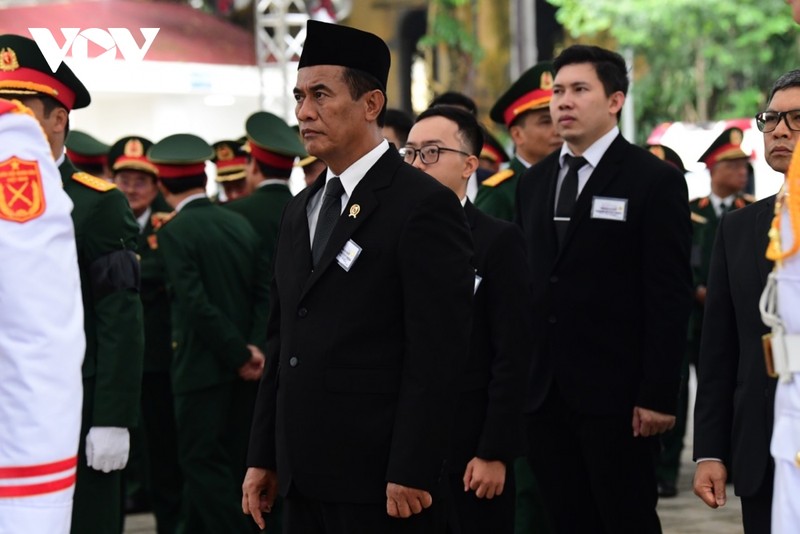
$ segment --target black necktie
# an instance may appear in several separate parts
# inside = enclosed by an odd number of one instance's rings
[[[728,207],[726,203],[725,202],[721,202],[719,206],[719,216],[721,217],[728,211]]]
[[[327,182],[324,193],[322,206],[318,218],[312,246],[312,264],[315,269],[329,240],[335,225],[341,213],[341,196],[344,190],[339,177],[333,177]]]
[[[568,169],[560,187],[558,197],[558,202],[556,207],[554,220],[558,239],[559,247],[563,243],[574,209],[578,195],[578,170],[588,162],[582,157],[578,157],[566,155],[565,160]]]

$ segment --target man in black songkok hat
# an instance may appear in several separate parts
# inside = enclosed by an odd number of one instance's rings
[[[376,35],[346,27],[310,21],[294,94],[301,137],[308,153],[324,161],[328,168],[320,178],[286,205],[275,252],[266,369],[255,407],[242,506],[263,527],[262,511],[270,511],[277,490],[285,497],[284,532],[339,534],[360,532],[401,533],[441,532],[444,519],[442,474],[460,378],[456,376],[457,363],[468,350],[471,300],[476,278],[470,263],[472,245],[463,210],[453,192],[403,161],[382,136],[390,55],[387,45]],[[434,159],[463,158],[463,154],[441,148]]]

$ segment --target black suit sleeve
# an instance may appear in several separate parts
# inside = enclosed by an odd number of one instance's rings
[[[725,232],[726,226],[724,218],[718,231],[712,252],[700,350],[697,366],[698,382],[695,407],[694,458],[719,458],[730,466],[734,391],[736,386],[739,350],[736,320],[728,270]]]
[[[501,460],[509,462],[522,453],[522,406],[529,370],[533,343],[530,276],[522,234],[517,227],[508,225],[495,240],[488,255],[489,261],[486,276],[486,284],[489,327],[493,355],[488,393],[488,405],[476,456],[486,460]]]
[[[456,400],[454,379],[467,354],[471,324],[471,305],[475,270],[471,267],[472,243],[462,206],[450,190],[439,189],[417,205],[407,220],[399,242],[397,254],[403,294],[405,338],[400,391],[394,424],[386,480],[406,486],[431,491],[442,473]]]
[[[656,186],[652,188],[644,206],[645,211],[641,233],[641,256],[643,279],[639,281],[643,290],[644,302],[642,376],[636,401],[636,406],[671,414],[675,414],[681,361],[685,352],[686,334],[691,303],[692,279],[690,266],[691,226],[685,180],[677,173],[668,168],[668,172],[658,171],[660,176]]]

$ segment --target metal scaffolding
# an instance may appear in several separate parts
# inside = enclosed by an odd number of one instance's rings
[[[255,14],[255,30],[256,60],[260,75],[262,107],[267,107],[264,96],[272,92],[265,88],[266,78],[265,73],[266,69],[280,69],[283,86],[282,97],[279,103],[280,109],[275,111],[288,121],[293,119],[293,104],[291,92],[294,78],[289,73],[290,64],[299,60],[306,35],[306,23],[310,17],[305,0],[256,0],[254,4]]]

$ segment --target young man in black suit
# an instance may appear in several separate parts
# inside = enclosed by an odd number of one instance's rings
[[[267,347],[267,367],[257,398],[243,491],[243,510],[263,526],[262,510],[269,509],[277,489],[284,497],[284,533],[341,534],[441,532],[444,515],[440,489],[456,397],[454,379],[468,349],[475,270],[470,265],[472,246],[466,219],[455,195],[430,177],[404,163],[381,135],[390,57],[387,45],[377,36],[351,28],[310,21],[294,94],[300,131],[307,151],[327,163],[327,173],[290,201],[285,208],[275,253]]]
[[[526,238],[533,277],[534,340],[531,379],[526,408],[529,413],[529,457],[558,533],[660,533],[652,448],[658,445],[654,437],[673,426],[690,303],[691,277],[689,262],[691,232],[686,183],[678,170],[621,137],[617,124],[628,86],[625,62],[620,55],[597,47],[576,45],[565,50],[554,62],[555,76],[550,112],[565,145],[523,174],[518,193],[517,219]]]
[[[769,449],[774,410],[775,380],[766,375],[761,337],[769,331],[762,321],[759,311],[759,299],[773,265],[765,256],[769,240],[768,236],[775,209],[775,194],[724,216],[720,222],[711,258],[700,352],[697,370],[698,380],[695,411],[694,454],[697,464],[693,490],[709,506],[716,508],[726,504],[727,466],[733,466],[735,493],[741,497],[744,530],[748,534],[769,534],[773,487],[773,464]],[[789,128],[789,118],[783,120],[764,122],[757,117],[757,125],[763,131],[766,161],[776,171],[786,174],[800,131]],[[771,92],[767,112],[783,112],[800,109],[800,71],[796,70],[785,74],[775,82]]]
[[[477,165],[483,142],[482,128],[472,114],[452,106],[438,106],[421,113],[411,130],[406,146],[400,150],[405,161],[426,172],[455,193],[463,204],[472,235],[475,254],[473,263],[476,268],[471,343],[466,365],[456,382],[459,396],[448,467],[452,503],[448,519],[450,532],[462,534],[491,532],[497,534],[514,533],[514,478],[513,461],[522,451],[522,405],[530,360],[529,356],[531,321],[529,273],[523,239],[518,227],[480,212],[467,198],[467,183]]]

